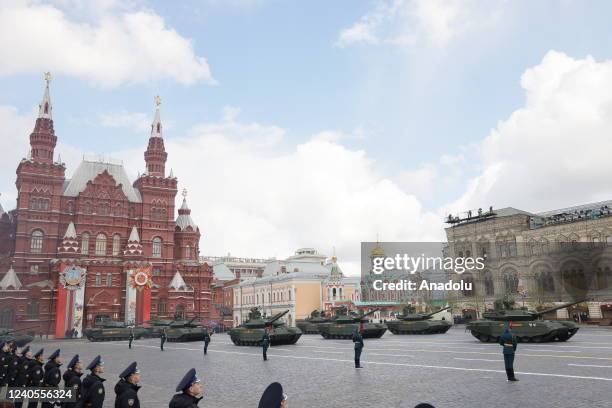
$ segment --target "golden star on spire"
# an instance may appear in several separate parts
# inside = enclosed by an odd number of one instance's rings
[[[45,71],[44,76],[45,81],[50,82],[52,80],[52,76],[50,72],[46,72]]]
[[[154,103],[155,101],[156,106],[160,106],[161,104],[161,97],[158,95],[157,94],[154,98]]]

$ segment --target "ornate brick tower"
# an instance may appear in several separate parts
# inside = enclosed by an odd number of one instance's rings
[[[163,137],[162,136],[162,125],[160,117],[160,111],[159,106],[161,103],[161,97],[155,96],[156,110],[153,122],[151,126],[151,134],[147,149],[144,154],[146,165],[148,175],[154,176],[165,177],[165,164],[167,160],[167,154],[165,150]]]
[[[195,260],[199,259],[199,242],[201,234],[198,227],[191,217],[191,211],[187,204],[186,198],[187,194],[187,190],[183,188],[183,202],[181,207],[178,211],[179,214],[176,221],[175,235],[175,259],[180,260]]]
[[[29,157],[21,160],[16,171],[17,176],[16,185],[18,191],[17,206],[14,219],[16,226],[14,255],[15,269],[20,275],[26,272],[49,272],[49,261],[55,256],[58,241],[62,238],[65,228],[60,231],[59,222],[62,190],[65,179],[65,164],[54,162],[53,157],[57,139],[54,130],[52,115],[52,108],[49,88],[51,77],[50,73],[45,73],[46,85],[33,131],[30,136],[30,150]],[[29,276],[24,282],[29,282]]]

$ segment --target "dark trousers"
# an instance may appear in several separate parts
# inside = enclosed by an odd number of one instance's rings
[[[204,342],[204,354],[207,354],[207,350],[209,343],[210,342]]]
[[[133,348],[132,347],[132,343],[133,339],[129,339],[129,349]]]
[[[266,361],[267,359],[267,353],[268,347],[269,346],[265,345],[263,347],[263,360]]]
[[[515,378],[513,365],[514,359],[514,354],[504,354],[504,363],[507,376],[508,380],[516,379]]]
[[[354,353],[355,367],[360,367],[360,358],[362,351],[362,349],[360,348],[355,348]]]
[[[160,344],[161,351],[164,351],[164,344],[166,340],[164,339],[161,340],[161,346]]]

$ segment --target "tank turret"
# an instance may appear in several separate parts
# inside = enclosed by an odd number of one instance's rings
[[[304,334],[319,334],[318,324],[328,322],[329,318],[325,316],[324,312],[315,309],[311,313],[309,317],[305,319],[296,321],[296,326],[301,329]]]
[[[586,301],[586,298],[578,301],[567,303],[541,311],[531,311],[513,308],[513,303],[509,302],[503,302],[504,306],[504,309],[499,309],[492,311],[483,313],[483,318],[485,319],[497,321],[531,321],[536,320],[545,314],[551,312],[565,308]]]
[[[412,334],[442,334],[447,332],[451,328],[451,323],[445,320],[432,320],[433,316],[438,313],[448,309],[451,307],[446,307],[430,313],[415,313],[415,308],[411,305],[406,305],[403,309],[403,314],[397,316],[395,320],[387,322],[387,327],[392,333],[397,335]]]
[[[351,339],[354,331],[361,327],[361,331],[363,338],[380,338],[386,332],[387,328],[382,323],[369,323],[367,318],[381,309],[374,309],[364,314],[358,313],[350,312],[346,306],[342,306],[333,310],[335,314],[327,323],[322,323],[318,325],[319,333],[326,339]]]

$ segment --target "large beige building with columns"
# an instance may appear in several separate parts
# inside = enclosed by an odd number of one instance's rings
[[[571,309],[557,312],[558,317],[564,318],[574,314],[586,313],[593,320],[612,317],[612,200],[540,213],[532,213],[508,207],[484,212],[479,210],[460,217],[448,216],[447,221],[450,226],[446,229],[448,255],[456,257],[480,256],[486,258],[484,270],[460,275],[450,274],[454,280],[472,281],[475,285],[472,291],[448,293],[449,299],[460,310],[466,311],[473,316],[493,307],[493,300],[503,297],[511,297],[528,307],[541,309],[585,297],[591,300]]]
[[[307,318],[314,309],[321,310],[338,303],[360,300],[359,278],[348,278],[343,276],[336,262],[335,256],[329,259],[312,248],[303,248],[296,251],[295,255],[283,260],[274,260],[266,264],[261,278],[248,278],[232,286],[234,298],[233,307],[234,326],[238,325],[246,321],[251,308],[258,307],[267,317],[288,309],[290,311],[281,319],[289,325],[294,326],[296,320]]]

